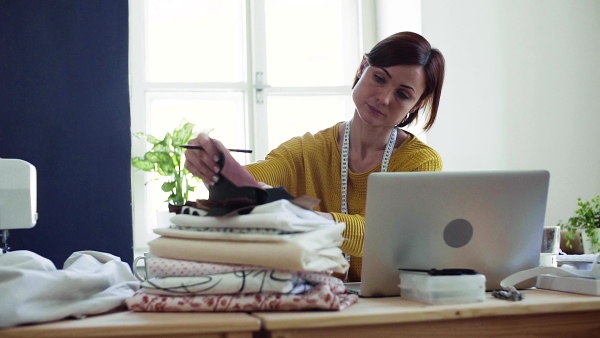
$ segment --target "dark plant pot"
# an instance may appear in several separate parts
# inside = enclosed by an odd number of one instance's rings
[[[168,206],[168,208],[169,212],[177,214],[180,214],[182,210],[183,206],[179,205],[174,205],[169,203]],[[189,201],[188,200],[185,204],[185,206],[190,206],[194,207],[196,205],[195,202]]]
[[[571,242],[572,248],[569,248],[566,244],[567,239],[566,241],[565,234],[568,232],[564,230],[561,230],[561,241],[560,246],[561,250],[565,252],[567,254],[583,254],[584,252],[583,248],[583,244],[580,231],[578,229],[576,233],[575,232],[575,237]]]
[[[177,214],[180,214],[182,209],[182,206],[170,204],[169,202],[168,207],[169,212]]]

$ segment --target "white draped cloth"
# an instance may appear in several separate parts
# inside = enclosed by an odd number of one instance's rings
[[[57,320],[69,317],[79,318],[89,315],[107,312],[125,305],[125,300],[133,295],[141,286],[133,274],[130,267],[118,257],[105,253],[93,251],[81,251],[73,253],[65,262],[62,270],[57,269],[51,261],[30,251],[20,250],[0,255],[0,328],[29,323],[36,323]]]

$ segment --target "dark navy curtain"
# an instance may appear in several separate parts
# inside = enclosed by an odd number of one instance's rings
[[[29,250],[48,258],[59,268],[67,257],[75,251],[92,250],[110,253],[131,264],[133,256],[133,245],[130,176],[131,168],[130,120],[128,82],[128,0],[0,0],[0,157],[23,159],[37,168],[39,221],[33,229],[10,230],[9,244],[12,251]]]

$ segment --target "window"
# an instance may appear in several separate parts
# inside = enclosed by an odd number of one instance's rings
[[[212,129],[210,134],[229,147],[254,149],[252,155],[236,154],[236,159],[243,164],[263,158],[269,151],[290,137],[320,130],[351,117],[354,107],[350,97],[352,80],[363,52],[362,42],[376,40],[358,27],[373,26],[373,9],[366,8],[368,2],[352,0],[130,0],[130,55],[132,131],[143,131],[162,138],[165,132],[174,128],[184,118],[201,129]],[[156,212],[168,208],[159,182],[150,181],[149,174],[132,169],[132,187],[134,218],[134,248],[137,255],[147,250],[147,242],[155,237],[152,230],[156,225]],[[147,150],[147,144],[134,138],[132,142],[132,155],[138,156]],[[201,185],[193,198],[207,198],[207,191]]]

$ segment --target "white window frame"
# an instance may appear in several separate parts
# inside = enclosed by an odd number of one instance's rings
[[[231,90],[244,92],[247,110],[245,117],[247,144],[254,152],[250,157],[250,162],[263,158],[268,153],[266,104],[257,102],[258,96],[295,95],[351,95],[350,86],[320,87],[272,87],[255,81],[261,72],[266,79],[266,47],[264,43],[265,29],[264,0],[245,0],[247,27],[253,27],[246,30],[246,76],[248,81],[240,83],[152,83],[145,81],[146,56],[145,51],[146,42],[144,26],[146,15],[143,0],[129,0],[130,33],[129,56],[131,115],[131,132],[145,132],[150,129],[146,113],[148,103],[146,93],[163,90],[180,91],[208,91]],[[131,168],[134,255],[138,256],[147,251],[147,242],[156,236],[152,234],[152,225],[155,220],[150,218],[153,213],[149,199],[149,188],[144,185],[148,178],[147,173]],[[346,11],[358,25],[356,32],[359,45],[357,59],[377,41],[375,18],[376,13],[375,0],[345,0]],[[145,153],[145,145],[139,142],[132,142],[132,156]]]

